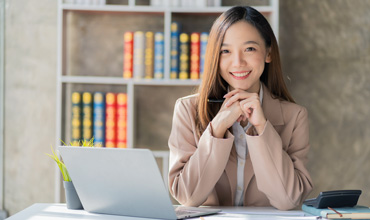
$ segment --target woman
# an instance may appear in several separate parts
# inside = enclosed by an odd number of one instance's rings
[[[270,26],[262,14],[250,7],[234,7],[224,13],[216,20],[211,29],[206,53],[205,70],[198,94],[182,98],[176,101],[172,129],[169,139],[170,159],[169,186],[172,196],[182,204],[188,206],[210,205],[219,206],[273,206],[282,210],[296,208],[312,190],[312,181],[305,166],[309,149],[309,129],[306,109],[296,104],[287,89],[283,79],[277,42]],[[210,102],[209,99],[224,99],[223,103]]]

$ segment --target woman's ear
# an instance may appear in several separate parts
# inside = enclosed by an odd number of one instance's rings
[[[265,61],[266,63],[270,63],[272,61],[271,56],[271,48],[270,46],[267,50]]]

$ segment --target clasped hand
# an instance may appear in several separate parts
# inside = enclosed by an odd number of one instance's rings
[[[220,138],[224,137],[226,130],[232,126],[236,121],[239,122],[248,120],[255,128],[258,134],[262,133],[265,125],[266,121],[261,105],[259,97],[256,93],[251,93],[238,89],[236,89],[229,92],[224,96],[225,100],[222,105],[219,111],[212,121],[213,136]]]

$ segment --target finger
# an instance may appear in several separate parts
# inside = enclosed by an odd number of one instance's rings
[[[243,112],[247,113],[251,113],[252,111],[251,101],[248,99],[246,99],[240,102],[240,106]]]
[[[242,114],[240,117],[239,115],[239,119],[238,117],[237,122],[239,122],[245,119],[242,118],[244,118]]]
[[[239,101],[241,101],[247,98],[248,96],[239,91],[240,92],[237,92],[230,97],[227,104],[229,106],[233,103]]]
[[[235,94],[239,92],[239,90],[237,89],[235,89],[228,92],[228,93],[224,95],[224,98],[229,98]]]
[[[250,116],[251,115],[245,114],[243,116],[243,121],[247,120]]]
[[[254,94],[252,93],[250,93],[240,89],[235,89],[231,91],[224,95],[224,98],[228,98],[233,96],[238,93],[250,94]]]
[[[226,107],[228,107],[232,105],[237,102],[239,102],[239,93],[238,93],[233,96],[229,98],[225,99],[225,103]]]

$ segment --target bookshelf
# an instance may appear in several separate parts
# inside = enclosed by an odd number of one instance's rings
[[[132,148],[148,148],[152,149],[167,184],[168,164],[168,152],[167,141],[171,124],[174,101],[179,97],[190,94],[200,84],[201,80],[190,80],[170,79],[170,39],[170,30],[172,20],[182,23],[182,31],[187,33],[208,31],[216,18],[233,5],[248,4],[253,6],[267,17],[277,37],[278,33],[279,4],[278,0],[227,1],[228,6],[222,2],[220,6],[193,7],[151,6],[149,1],[138,0],[106,1],[99,5],[75,4],[76,0],[58,0],[57,68],[56,127],[56,146],[60,145],[60,139],[69,141],[71,136],[71,95],[73,91],[102,92],[122,92],[127,93],[128,100],[127,107],[127,147]],[[123,57],[123,34],[127,31],[163,31],[165,36],[164,47],[164,79],[126,79],[122,77]],[[64,198],[59,169],[55,168],[55,202],[61,202]],[[169,4],[170,0],[166,0],[164,4]],[[164,112],[157,117],[158,112]],[[150,93],[150,99],[146,99]],[[146,121],[154,122],[149,124]]]

